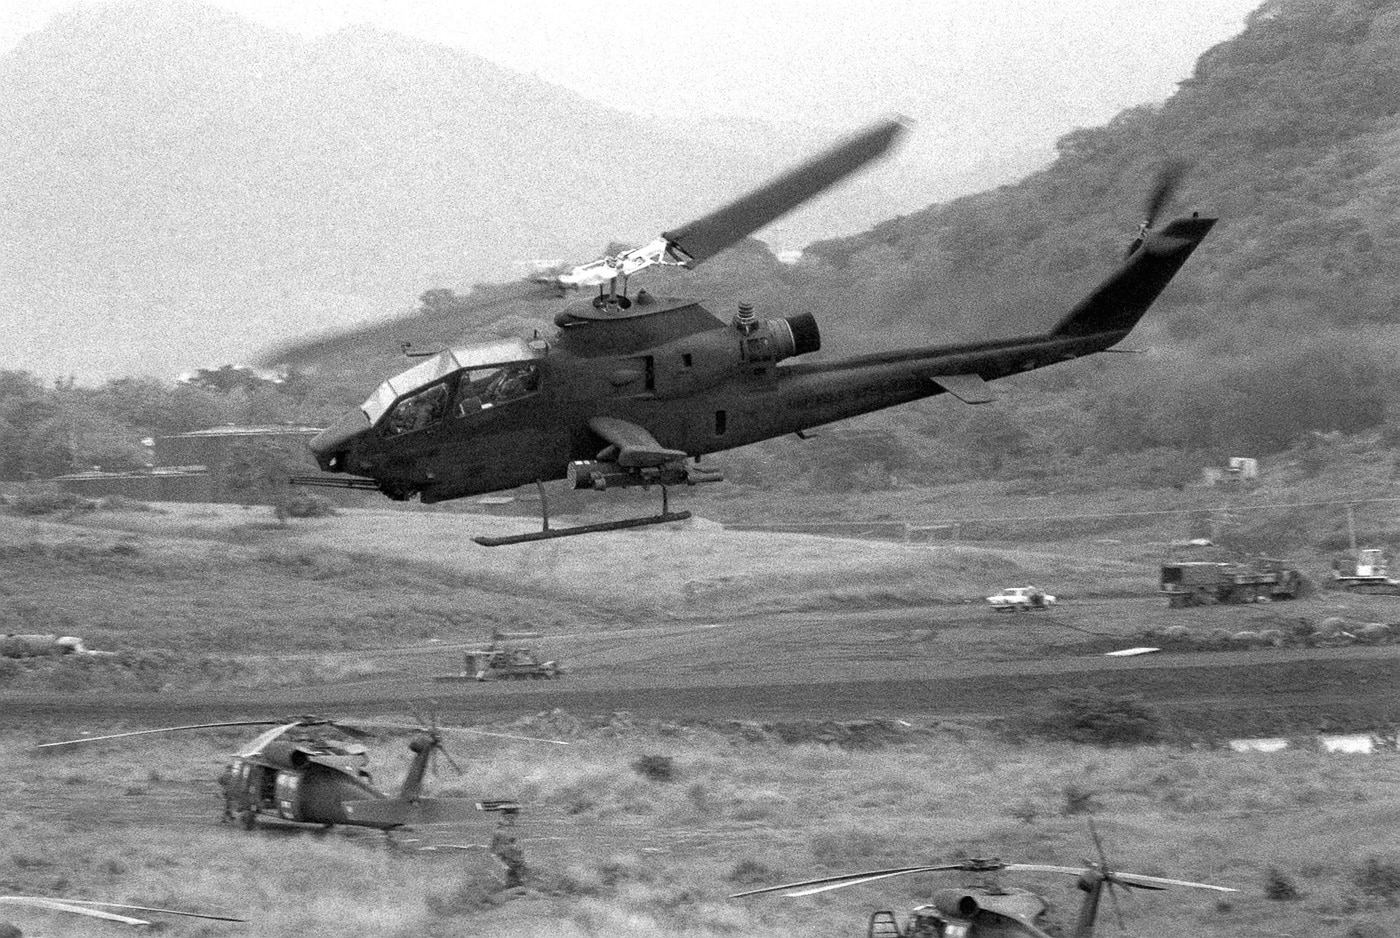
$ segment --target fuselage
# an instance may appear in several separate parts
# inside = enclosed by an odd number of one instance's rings
[[[607,445],[588,425],[595,417],[615,417],[647,429],[662,446],[699,457],[943,393],[935,375],[972,374],[987,380],[1100,351],[1122,335],[1065,338],[1051,343],[1038,337],[864,356],[833,363],[784,363],[772,355],[746,355],[745,336],[734,324],[725,324],[696,304],[682,304],[655,314],[708,325],[659,344],[613,354],[593,354],[595,348],[617,346],[578,333],[622,324],[589,322],[568,327],[546,348],[536,343],[537,356],[504,367],[528,373],[528,386],[492,402],[482,401],[481,380],[470,367],[448,370],[424,387],[407,389],[370,425],[371,412],[356,413],[312,443],[324,467],[379,480],[391,495],[419,494],[426,503],[563,478],[570,461],[593,459]],[[428,396],[437,411],[415,425],[403,418],[404,402],[416,394]]]

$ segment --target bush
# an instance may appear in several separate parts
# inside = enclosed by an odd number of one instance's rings
[[[726,881],[734,885],[747,886],[761,886],[778,883],[785,877],[782,872],[750,857],[737,861],[725,878]]]
[[[109,511],[154,512],[155,508],[147,502],[119,494],[115,494],[102,498],[98,504],[99,509]]]
[[[676,776],[676,771],[673,758],[665,755],[645,754],[633,761],[630,766],[641,776],[649,781],[669,782],[674,780]]]
[[[1065,816],[1092,813],[1098,806],[1094,799],[1095,792],[1089,789],[1084,788],[1074,783],[1070,783],[1063,788],[1064,803],[1061,813]]]
[[[1276,901],[1290,901],[1299,899],[1301,895],[1293,881],[1289,877],[1276,867],[1270,866],[1265,873],[1264,896],[1268,899]]]
[[[1353,874],[1353,879],[1358,888],[1367,894],[1380,897],[1393,903],[1400,895],[1400,863],[1392,859],[1371,856],[1367,858],[1364,862]]]
[[[1095,689],[1071,691],[1053,696],[1047,708],[1038,708],[1037,712],[1046,712],[1045,716],[1031,719],[1031,732],[1046,738],[1105,746],[1151,744],[1160,741],[1163,735],[1164,723],[1159,713],[1135,695],[1113,696]]]
[[[97,507],[97,503],[71,492],[45,487],[43,488],[29,488],[21,491],[11,500],[11,507],[16,513],[35,516],[66,511],[81,511],[92,510]]]
[[[287,516],[294,518],[316,518],[332,516],[336,513],[334,505],[325,497],[309,492],[296,492],[288,497],[282,506]]]

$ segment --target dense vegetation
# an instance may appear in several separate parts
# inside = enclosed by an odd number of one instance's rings
[[[327,420],[341,409],[339,403],[327,403],[323,387],[294,373],[282,378],[264,378],[250,369],[225,367],[200,371],[186,380],[170,383],[148,378],[120,378],[95,387],[82,387],[72,377],[48,386],[26,372],[0,371],[0,434],[7,443],[0,451],[0,480],[26,480],[97,468],[109,472],[133,471],[150,464],[150,451],[141,441],[158,435],[182,433],[224,424],[293,424]]]

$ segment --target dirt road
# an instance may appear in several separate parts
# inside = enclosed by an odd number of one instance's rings
[[[906,665],[886,678],[876,668],[854,675],[848,661],[832,660],[825,669],[809,662],[774,679],[761,669],[720,676],[679,670],[670,675],[583,673],[559,681],[437,684],[419,674],[352,683],[253,692],[141,695],[0,695],[4,723],[92,720],[117,715],[132,723],[203,721],[255,714],[402,712],[408,703],[433,699],[444,717],[465,722],[502,721],[557,708],[582,715],[628,710],[640,716],[680,720],[753,720],[848,719],[879,716],[930,719],[961,719],[1012,714],[1035,706],[1057,689],[1095,687],[1114,694],[1134,693],[1179,714],[1213,714],[1222,727],[1248,732],[1253,726],[1293,714],[1299,723],[1343,728],[1351,714],[1400,710],[1399,646],[1150,655],[1124,659],[1072,655],[1009,661],[949,660],[927,662],[921,675]]]

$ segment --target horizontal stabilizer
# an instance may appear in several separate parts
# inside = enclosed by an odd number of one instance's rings
[[[986,382],[978,375],[974,373],[930,376],[930,380],[966,404],[979,404],[991,402],[996,399]]]
[[[607,417],[594,417],[589,420],[589,427],[610,444],[618,448],[617,464],[625,468],[657,467],[673,461],[687,459],[687,454],[683,451],[665,448],[644,428],[619,418]]]

